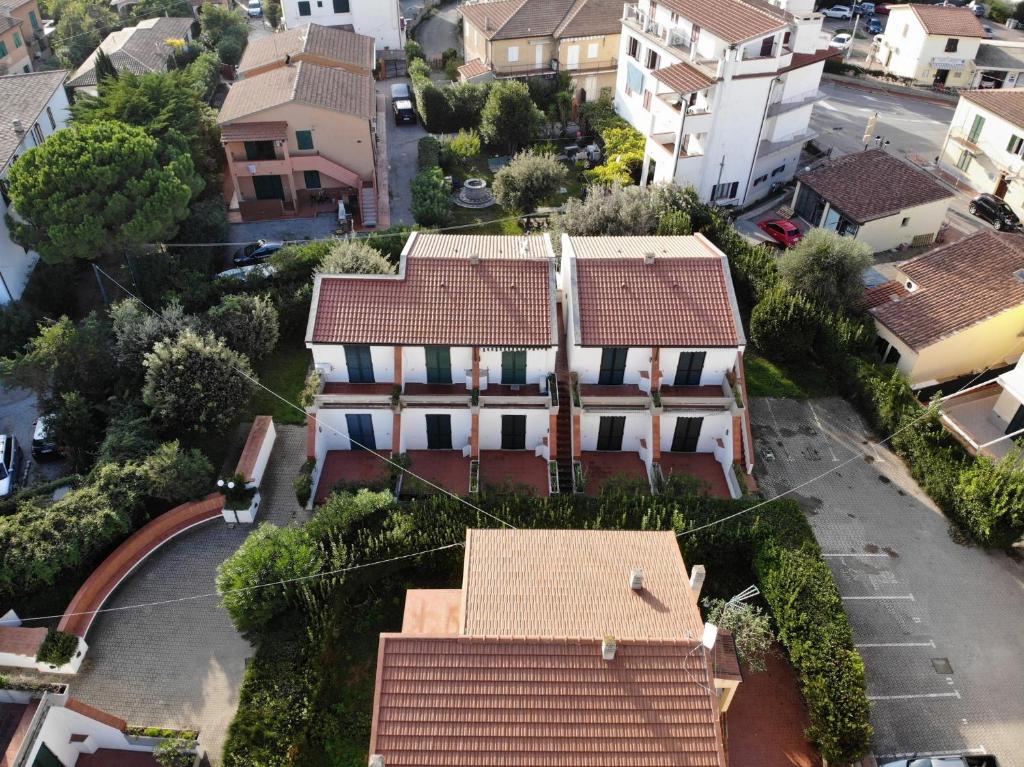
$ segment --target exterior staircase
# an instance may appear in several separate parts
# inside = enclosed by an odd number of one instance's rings
[[[363,227],[377,227],[377,199],[376,190],[371,182],[364,182],[360,192],[360,214]]]
[[[557,425],[557,460],[560,493],[568,495],[573,492],[571,407],[570,376],[567,361],[566,336],[561,304],[558,304],[558,349],[556,357],[556,377],[559,408],[556,421]]]

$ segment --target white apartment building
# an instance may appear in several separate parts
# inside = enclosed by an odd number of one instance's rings
[[[825,59],[839,55],[822,32],[822,15],[814,12],[812,0],[778,0],[777,6],[761,0],[641,0],[635,5],[625,4],[615,94],[615,110],[647,137],[642,183],[671,181],[695,187],[701,198],[723,204],[741,204],[765,195],[773,182],[788,181],[795,174],[803,144],[814,136],[809,126],[812,108],[821,97],[819,85]]]
[[[881,64],[885,72],[920,84],[959,87],[968,87],[974,75],[974,63],[985,35],[984,27],[970,8],[939,5],[909,4],[891,6],[890,14],[881,43],[873,55]]]
[[[568,366],[572,374],[572,450],[577,491],[618,473],[649,480],[656,489],[662,479],[673,473],[696,475],[717,495],[736,497],[742,492],[732,468],[735,462],[742,473],[753,471],[752,444],[745,394],[742,354],[746,343],[726,256],[702,236],[670,237],[567,237],[563,235],[561,276]]]
[[[942,169],[963,180],[978,192],[992,193],[1001,198],[1024,220],[1024,109],[1024,88],[1007,89],[990,89],[962,92],[939,158]]]
[[[5,120],[0,125],[0,303],[6,303],[21,297],[31,272],[39,257],[37,253],[25,249],[12,240],[6,221],[6,214],[13,211],[6,181],[10,169],[16,159],[32,148],[41,145],[52,133],[65,127],[69,114],[69,104],[64,86],[68,73],[60,70],[9,75],[0,77],[0,104],[4,104]]]
[[[360,34],[375,38],[377,49],[399,49],[405,44],[398,0],[282,0],[282,8],[285,27],[289,29],[310,23],[333,27],[343,27]]]

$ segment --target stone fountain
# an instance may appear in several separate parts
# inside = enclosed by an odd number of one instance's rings
[[[493,206],[495,202],[493,194],[487,187],[486,180],[479,178],[470,178],[465,181],[459,193],[453,201],[458,205],[465,208],[481,209]]]

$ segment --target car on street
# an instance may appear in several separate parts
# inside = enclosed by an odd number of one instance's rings
[[[822,15],[827,18],[848,20],[852,18],[853,14],[851,6],[840,5],[836,5],[822,11]]]
[[[32,440],[31,453],[35,460],[40,461],[57,459],[61,457],[61,452],[59,446],[53,437],[50,425],[53,415],[42,415],[35,421]]]
[[[874,15],[878,16],[881,15],[889,15],[890,11],[890,6],[886,4],[880,4],[875,6]]]
[[[852,40],[852,35],[848,33],[841,33],[834,36],[829,42],[830,47],[845,50],[850,47]]]
[[[876,18],[873,18],[868,21],[867,26],[867,30],[869,34],[875,34],[882,33],[883,29],[882,24],[880,20]]]
[[[998,767],[998,763],[995,757],[991,755],[949,755],[951,756],[912,757],[896,761],[884,763],[880,767]]]
[[[994,31],[992,27],[987,25],[983,25],[983,28],[985,39],[994,39]]]
[[[409,124],[413,124],[417,121],[411,100],[403,99],[393,102],[394,121],[396,125]]]
[[[6,497],[12,494],[15,488],[20,461],[21,450],[13,434],[0,435],[0,497]]]
[[[990,223],[999,231],[1016,229],[1020,227],[1020,220],[1011,208],[1001,199],[992,194],[984,193],[975,197],[968,206],[969,213]]]
[[[258,263],[245,266],[235,267],[221,272],[215,275],[215,279],[231,279],[242,280],[264,278],[270,278],[277,272],[273,265],[265,263]]]
[[[803,234],[797,225],[791,221],[783,219],[771,219],[758,222],[757,226],[770,237],[778,243],[786,247],[790,247],[800,242],[803,238]]]
[[[875,12],[875,3],[871,2],[864,2],[853,5],[853,10],[854,14],[870,16]]]
[[[247,7],[247,13],[249,17],[255,18],[262,17],[263,13],[261,2],[261,0],[248,0]]]
[[[235,253],[232,258],[233,263],[237,266],[243,266],[260,263],[268,258],[274,253],[283,247],[283,243],[278,241],[270,241],[262,239],[244,246]]]

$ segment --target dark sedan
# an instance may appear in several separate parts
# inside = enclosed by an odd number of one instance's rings
[[[1021,221],[1011,208],[1001,199],[992,194],[984,193],[974,198],[969,205],[969,213],[991,223],[997,231],[1018,229]]]
[[[260,240],[249,244],[238,250],[234,255],[232,259],[235,266],[244,266],[259,263],[267,259],[274,253],[283,247],[284,243],[264,240]]]

